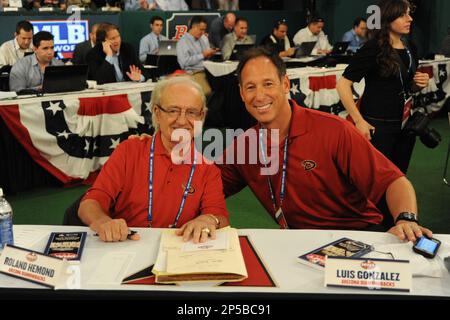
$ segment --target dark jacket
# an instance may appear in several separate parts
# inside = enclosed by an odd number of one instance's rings
[[[73,65],[74,64],[87,64],[87,60],[86,59],[87,55],[92,48],[90,40],[88,40],[77,44],[75,48],[72,60]]]
[[[106,55],[103,51],[102,43],[99,43],[89,52],[86,58],[89,66],[89,80],[95,80],[99,84],[116,82],[114,66],[105,60]],[[119,60],[120,67],[125,81],[130,81],[130,80],[126,73],[130,71],[130,66],[133,65],[139,67],[145,76],[143,68],[139,60],[136,52],[131,44],[124,42],[122,42],[120,47]]]

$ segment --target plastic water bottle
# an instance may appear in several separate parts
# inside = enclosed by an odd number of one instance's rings
[[[2,188],[0,188],[0,250],[2,250],[5,244],[14,245],[13,236],[13,225],[12,218],[13,214],[12,209],[10,205],[4,197]]]

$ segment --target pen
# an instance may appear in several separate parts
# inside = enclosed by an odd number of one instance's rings
[[[129,230],[129,232],[127,236],[128,239],[130,239],[130,237],[138,233],[137,231],[133,230]],[[98,237],[99,236],[98,233],[96,233],[92,236]]]

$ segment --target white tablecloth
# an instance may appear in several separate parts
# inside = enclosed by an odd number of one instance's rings
[[[450,296],[450,272],[441,278],[414,277],[411,293],[402,293],[353,289],[324,288],[324,274],[322,270],[317,270],[296,261],[298,256],[342,237],[347,237],[370,244],[396,244],[400,241],[390,234],[369,232],[314,230],[281,230],[247,229],[239,230],[240,235],[247,235],[254,246],[256,251],[276,283],[278,287],[219,287],[208,284],[183,285],[179,286],[144,285],[126,285],[93,283],[92,275],[96,272],[99,264],[105,255],[115,252],[129,253],[134,256],[125,274],[130,275],[154,263],[158,248],[161,229],[137,229],[141,237],[140,241],[129,241],[118,243],[103,243],[89,231],[89,235],[86,244],[81,263],[81,289],[90,290],[129,290],[162,291],[223,292],[271,293],[270,298],[279,293],[354,294],[401,294],[409,296],[417,295],[422,296]],[[88,231],[88,228],[63,226],[28,226],[14,225],[15,234],[28,230],[53,232],[64,231]],[[38,285],[4,275],[0,275],[0,287],[7,288],[43,288]],[[440,253],[448,252],[450,243],[450,235],[434,235],[444,243]],[[43,251],[49,236],[45,236],[31,248],[39,251]]]

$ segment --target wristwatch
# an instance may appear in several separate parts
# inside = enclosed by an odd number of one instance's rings
[[[401,212],[398,216],[395,221],[395,224],[397,224],[397,222],[402,220],[407,221],[414,222],[418,224],[419,222],[416,214],[411,212]]]

